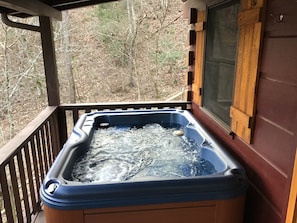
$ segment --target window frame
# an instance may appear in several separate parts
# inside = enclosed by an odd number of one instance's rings
[[[214,57],[212,53],[214,46],[210,41],[214,41],[214,33],[210,34],[208,33],[208,29],[210,29],[210,25],[209,22],[211,18],[209,18],[210,10],[219,10],[234,5],[239,5],[239,12],[240,8],[241,0],[218,0],[207,5],[206,10],[206,28],[204,36],[204,58],[202,72],[202,89],[201,106],[206,112],[208,114],[217,122],[223,127],[229,131],[230,131],[231,127],[231,119],[226,120],[226,116],[229,116],[230,109],[233,101],[234,88],[236,68],[237,51],[238,47],[239,35],[239,27],[237,24],[238,30],[237,28],[236,44],[234,60]],[[212,62],[219,66],[219,62],[232,66],[233,72],[230,76],[233,76],[232,85],[232,95],[230,99],[231,104],[230,105],[228,111],[219,114],[211,110],[219,110],[223,111],[223,109],[218,100],[218,98],[216,102],[213,102],[215,109],[211,108],[206,105],[206,98],[205,93],[206,87],[206,80],[212,80],[207,76],[212,74],[205,73],[208,71],[207,63],[211,63]],[[216,91],[219,92],[219,86],[217,86]],[[215,84],[220,82],[218,76],[217,80],[218,80]],[[213,92],[207,91],[211,94]],[[211,98],[210,101],[207,103],[211,103]]]
[[[230,110],[231,124],[229,127],[215,117],[202,107],[203,95],[203,73],[205,60],[206,34],[205,28],[206,16],[206,11],[198,11],[197,22],[195,25],[196,36],[195,57],[194,80],[192,84],[192,103],[196,104],[202,111],[232,135],[232,137],[236,136],[248,144],[252,144],[256,111],[256,92],[258,84],[259,72],[260,56],[262,48],[264,20],[265,16],[264,12],[265,4],[264,0],[253,1],[247,0],[241,0],[240,5],[240,11],[238,16],[239,34],[239,38],[236,61],[236,65],[234,88],[232,103]],[[230,1],[230,0],[224,1],[212,1],[213,5]]]

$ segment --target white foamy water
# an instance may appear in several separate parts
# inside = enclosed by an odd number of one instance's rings
[[[168,178],[186,177],[210,174],[216,172],[211,163],[199,158],[199,145],[189,141],[185,136],[178,136],[173,132],[177,129],[168,129],[164,128],[158,124],[150,124],[140,128],[120,128],[112,127],[105,129],[101,129],[95,130],[89,151],[77,160],[72,171],[72,180],[83,182],[117,182],[131,180],[139,180],[157,177]]]

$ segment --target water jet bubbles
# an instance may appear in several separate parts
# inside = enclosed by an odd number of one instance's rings
[[[81,157],[75,162],[72,174],[73,181],[88,182],[117,182],[129,180],[137,180],[143,178],[166,177],[188,177],[204,174],[209,171],[197,169],[204,168],[208,168],[208,164],[199,162],[199,147],[195,141],[189,139],[183,134],[179,133],[178,136],[174,132],[178,129],[168,128],[164,128],[158,124],[149,124],[139,128],[133,127],[128,129],[127,127],[122,128],[116,127],[99,128],[95,131],[90,145],[90,149]]]

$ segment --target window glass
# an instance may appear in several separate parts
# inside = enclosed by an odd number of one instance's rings
[[[229,113],[232,102],[233,94],[233,85],[235,73],[235,65],[238,35],[238,28],[237,21],[240,5],[240,1],[229,1],[226,3],[213,6],[208,8],[206,38],[206,48],[204,72],[203,101],[203,107],[204,107],[220,119],[226,124],[230,125],[230,120]]]

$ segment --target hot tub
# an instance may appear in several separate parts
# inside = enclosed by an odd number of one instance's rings
[[[247,180],[243,169],[207,132],[194,118],[190,112],[182,110],[134,110],[132,111],[118,111],[96,112],[82,115],[76,124],[71,134],[47,175],[40,190],[41,198],[44,204],[47,223],[93,223],[97,222],[124,223],[138,222],[171,223],[177,222],[238,223],[242,222],[244,197],[247,186]],[[165,135],[150,145],[143,146],[144,142],[152,141],[152,133],[142,132],[148,129],[158,129],[165,134],[170,134],[174,136]],[[74,168],[83,160],[88,161],[95,158],[96,160],[88,164],[76,173]],[[143,135],[121,140],[122,134],[132,135],[139,130]],[[172,147],[173,141],[181,145],[182,152],[175,150],[177,146]],[[98,152],[90,152],[94,145],[102,149]],[[133,151],[125,152],[121,150],[126,146]],[[114,148],[113,141],[118,142],[120,148]],[[92,158],[84,157],[89,153],[96,154]],[[148,161],[144,161],[148,154],[153,154],[154,158],[149,157]],[[178,154],[177,158],[170,158],[173,154]],[[188,151],[193,157],[187,158]],[[188,163],[188,159],[194,159],[193,162]],[[129,167],[131,162],[137,166]],[[105,166],[112,160],[111,166]],[[135,146],[131,145],[130,142],[135,142]],[[106,132],[107,130],[107,135],[99,135]],[[169,148],[168,152],[161,151]],[[156,136],[162,134],[157,131]],[[165,145],[164,149],[158,145]],[[165,158],[159,157],[162,153]],[[107,153],[110,158],[105,158]],[[105,142],[107,148],[103,147]],[[186,150],[187,154],[182,154]],[[93,170],[94,165],[97,169]]]

